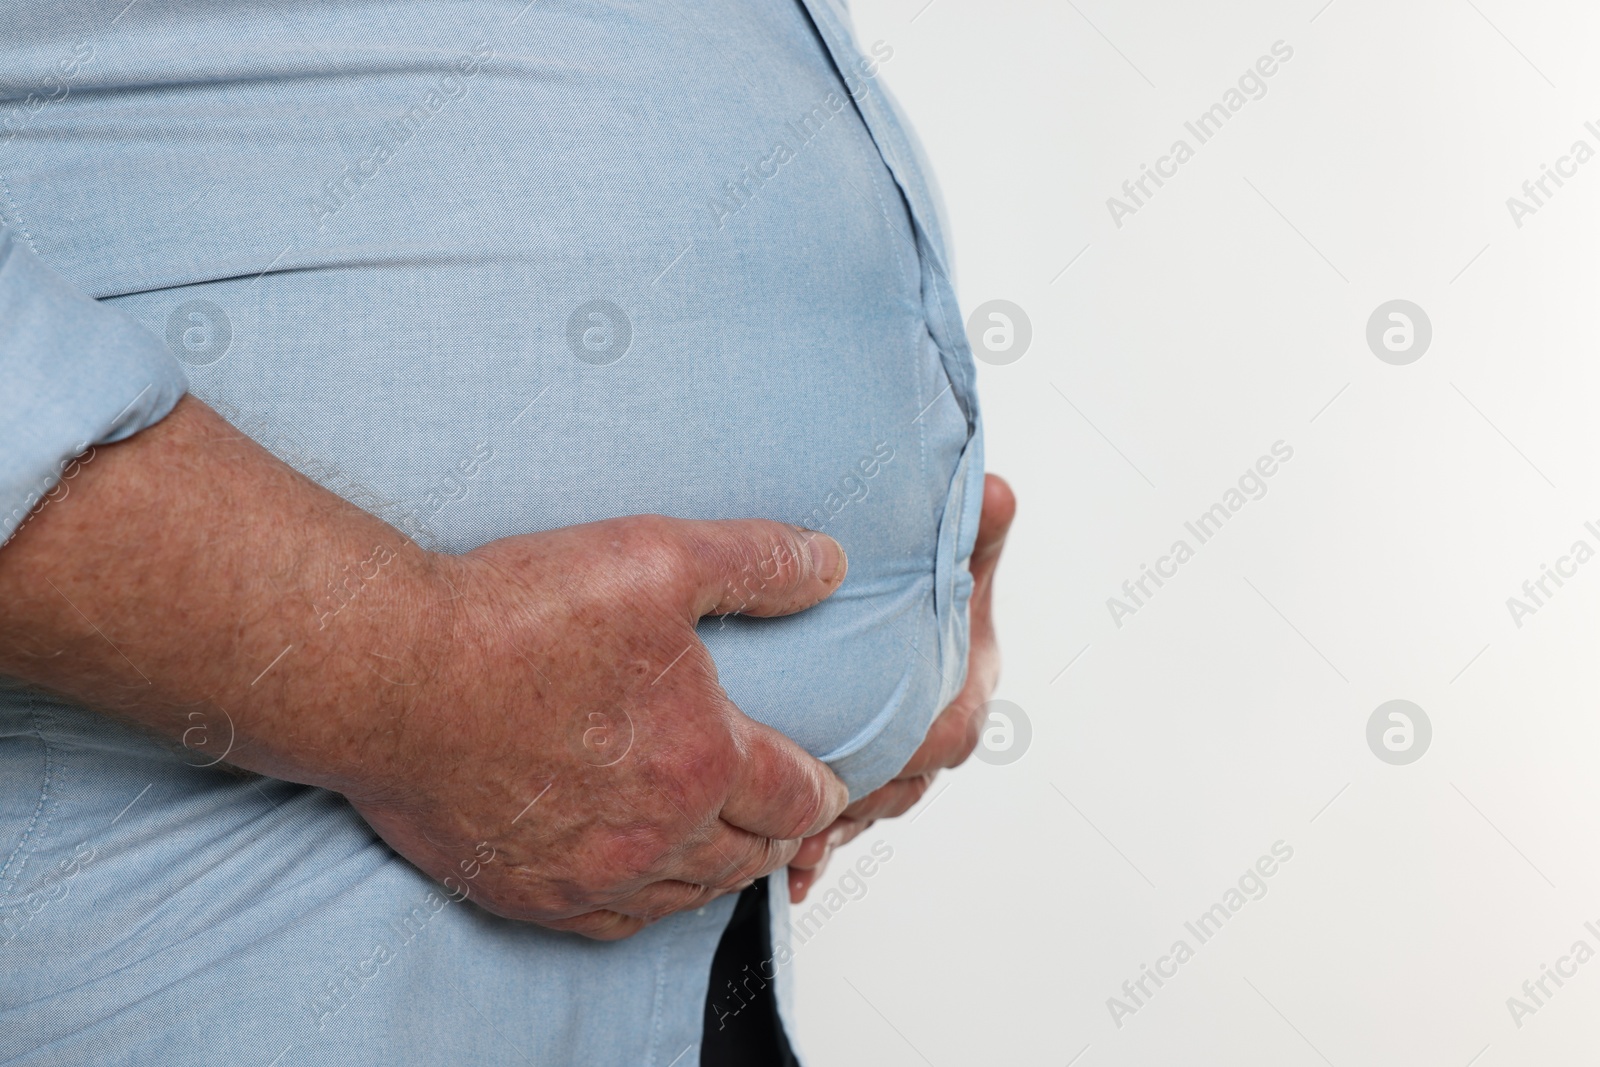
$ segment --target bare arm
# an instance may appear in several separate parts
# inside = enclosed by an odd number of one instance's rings
[[[847,801],[843,783],[786,738],[746,718],[726,699],[692,627],[701,615],[736,609],[760,615],[804,610],[843,581],[844,555],[830,539],[762,520],[710,523],[639,517],[505,539],[458,558],[427,553],[392,528],[287,468],[198,401],[187,397],[167,419],[123,443],[107,447],[0,552],[0,671],[179,740],[200,714],[231,719],[237,736],[226,760],[249,770],[341,791],[406,858],[441,880],[485,842],[498,858],[473,883],[476,899],[498,913],[604,937],[625,936],[664,913],[691,907],[783,865],[804,837],[831,823]],[[630,736],[628,753],[612,763],[594,715]],[[208,751],[227,740],[222,731],[207,732]],[[537,796],[537,816],[519,817]]]
[[[0,553],[0,673],[45,687],[177,739],[191,723],[188,712],[225,710],[251,728],[229,761],[260,772],[333,788],[353,784],[361,752],[342,721],[355,693],[373,722],[405,713],[400,687],[365,685],[363,654],[432,641],[440,606],[427,604],[431,557],[391,528],[298,475],[193,398],[185,398],[168,418],[128,442],[99,449],[59,500],[50,500]],[[393,557],[348,610],[319,629],[315,605],[328,599],[328,587],[381,547]]]

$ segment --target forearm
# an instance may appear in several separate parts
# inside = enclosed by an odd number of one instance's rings
[[[176,740],[202,722],[208,755],[219,758],[230,733],[236,736],[227,761],[262,773],[338,788],[346,782],[367,740],[406,713],[412,673],[425,670],[428,620],[440,609],[430,594],[431,557],[395,530],[285,466],[194,398],[185,398],[168,418],[127,441],[102,448],[71,482],[70,492],[48,502],[0,553],[0,674],[53,691]]]
[[[693,522],[646,515],[504,538],[462,557],[429,555],[393,529],[282,465],[196,400],[185,400],[169,417],[120,444],[107,447],[0,552],[0,672],[153,730],[246,769],[341,792],[384,840],[431,877],[474,876],[475,900],[499,914],[611,939],[628,935],[662,915],[693,908],[784,865],[804,838],[834,821],[849,799],[846,785],[790,739],[745,717],[718,686],[710,654],[694,633],[700,616],[737,610],[763,617],[800,611],[837,590],[847,570],[842,548],[829,538],[763,519]],[[479,845],[504,858],[485,871]]]

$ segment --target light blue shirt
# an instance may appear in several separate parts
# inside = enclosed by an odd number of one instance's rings
[[[894,50],[882,42],[858,49],[834,4],[571,0],[239,5],[141,0],[83,4],[9,2],[0,16],[0,537],[10,534],[85,446],[119,440],[160,419],[187,387],[289,463],[433,549],[455,553],[503,536],[632,513],[781,519],[830,532],[848,548],[851,575],[833,599],[794,618],[708,620],[700,627],[731,698],[829,762],[859,796],[895,774],[961,683],[982,462],[971,358],[948,277],[939,219],[918,153],[876,77]],[[693,1064],[711,957],[733,899],[664,921],[623,943],[601,944],[495,918],[449,898],[382,844],[337,795],[224,772],[67,703],[9,684],[0,700],[0,1061],[27,1065],[101,1063],[352,1065],[410,1063]],[[773,920],[780,945],[795,941],[782,907]]]

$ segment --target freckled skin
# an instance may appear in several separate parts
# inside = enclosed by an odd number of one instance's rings
[[[292,471],[190,396],[161,424],[98,453],[67,496],[48,502],[0,554],[0,674],[51,690],[173,742],[187,736],[198,764],[221,758],[235,767],[342,792],[385,840],[420,869],[494,913],[605,939],[625,937],[665,914],[696,906],[787,864],[804,839],[833,824],[847,803],[846,789],[827,768],[780,734],[746,717],[727,700],[693,625],[703,615],[735,611],[772,616],[806,609],[844,581],[844,555],[830,539],[771,521],[692,522],[645,515],[499,540],[458,558],[427,553],[387,525]],[[395,555],[344,609],[324,621],[318,603],[345,567],[371,557],[379,545]]]

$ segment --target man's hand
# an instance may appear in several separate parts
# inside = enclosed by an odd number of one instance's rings
[[[767,521],[694,522],[640,516],[496,541],[441,568],[441,579],[454,589],[453,635],[445,644],[451,659],[349,793],[357,808],[390,844],[435,878],[461,881],[460,858],[481,841],[496,851],[469,890],[480,904],[502,915],[605,938],[626,936],[656,917],[701,905],[787,864],[804,837],[831,823],[847,801],[845,786],[826,768],[785,736],[742,715],[718,685],[711,657],[693,630],[699,617],[731,612],[770,617],[801,610],[830,595],[844,577],[844,555],[832,539]]]
[[[799,903],[824,871],[833,849],[854,839],[878,819],[899,816],[916,804],[928,790],[939,770],[956,767],[966,760],[978,744],[985,718],[980,711],[993,694],[999,676],[1000,658],[992,616],[993,577],[1016,509],[1015,496],[1006,481],[992,474],[986,476],[980,523],[970,567],[975,582],[970,603],[970,645],[967,677],[963,689],[934,722],[923,742],[896,779],[848,806],[841,817],[824,831],[806,839],[789,865],[788,878],[791,902]]]
[[[742,715],[725,696],[693,627],[702,615],[735,610],[770,616],[802,610],[831,594],[845,575],[844,553],[830,538],[767,521],[693,522],[642,516],[505,539],[458,558],[428,554],[388,526],[289,469],[191,397],[163,421],[125,442],[107,447],[0,552],[0,674],[54,691],[196,750],[195,766],[219,762],[344,793],[381,836],[424,871],[496,913],[608,939],[627,936],[654,918],[699,904],[786,864],[803,838],[834,822],[848,798],[842,782],[790,740]]]

